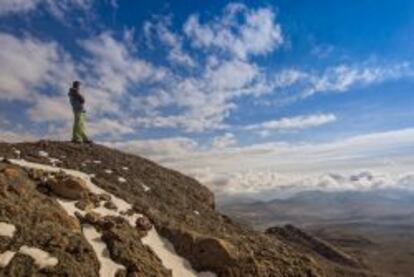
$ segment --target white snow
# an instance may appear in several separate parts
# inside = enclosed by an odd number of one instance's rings
[[[116,272],[120,269],[125,269],[125,267],[115,262],[110,258],[108,250],[105,243],[101,240],[101,234],[97,232],[93,226],[89,225],[85,225],[83,228],[83,232],[85,236],[88,241],[92,246],[97,255],[99,261],[101,265],[100,268],[100,276],[104,277],[109,276],[115,276]]]
[[[16,253],[8,250],[0,254],[0,268],[5,268],[10,262],[13,258]]]
[[[105,169],[104,172],[108,174],[112,174],[113,171],[109,169]]]
[[[194,209],[194,214],[199,215],[200,215],[199,211],[195,210]]]
[[[118,181],[121,183],[125,183],[127,180],[126,179],[122,177],[118,177]]]
[[[143,187],[144,192],[147,192],[151,190],[151,188],[144,184],[142,184],[142,189]]]
[[[0,236],[8,237],[12,238],[13,237],[16,230],[15,226],[11,224],[3,222],[0,222]]]
[[[47,267],[52,267],[57,265],[58,263],[58,259],[54,257],[52,257],[49,253],[42,250],[38,248],[25,246],[22,246],[19,251],[21,253],[29,256],[33,258],[34,260],[36,265],[41,269]]]
[[[129,168],[125,166],[121,168],[126,171],[130,169]]]
[[[62,162],[58,159],[54,158],[49,158],[49,160],[53,166],[56,166],[57,163],[61,163]]]
[[[47,157],[50,155],[45,151],[39,151],[38,154],[40,157]]]
[[[192,268],[189,262],[177,254],[169,241],[161,237],[157,232],[153,227],[141,241],[150,247],[157,255],[161,260],[165,267],[171,269],[174,277],[212,277],[217,276],[213,273],[207,272],[196,273]],[[121,215],[132,208],[131,204],[104,190],[92,183],[90,175],[79,171],[54,167],[46,165],[34,163],[23,160],[11,160],[12,163],[25,167],[33,168],[53,172],[57,172],[62,170],[67,174],[83,179],[86,183],[87,188],[94,194],[109,194],[113,203],[118,207],[118,211],[114,211],[101,206],[92,210],[104,216],[109,215],[119,216],[124,218],[129,222],[131,226],[135,227],[137,218],[143,216],[135,212],[133,215]],[[106,247],[100,238],[100,234],[91,226],[83,229],[83,233],[95,250],[101,263],[101,272],[100,276],[105,277],[110,276],[114,276],[116,270],[123,267],[111,260],[109,256],[105,254]],[[58,201],[67,212],[73,216],[76,211],[85,214],[85,212],[79,209],[74,205],[76,201],[70,201],[59,199]],[[126,182],[125,178],[119,177],[118,182]]]
[[[13,151],[17,156],[19,159],[21,155],[21,151],[19,149],[15,148],[13,148]]]
[[[97,164],[101,164],[101,161],[99,160],[94,160],[93,163]]]
[[[74,217],[76,217],[75,214],[75,212],[79,212],[83,217],[86,213],[86,212],[82,210],[77,208],[75,205],[76,201],[72,201],[64,199],[57,199],[57,201],[65,210],[68,214]]]

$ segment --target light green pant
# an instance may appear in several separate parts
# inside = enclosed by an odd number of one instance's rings
[[[78,112],[74,113],[74,119],[73,132],[72,141],[80,142],[84,142],[88,140],[88,136],[86,135],[85,126],[85,112]]]

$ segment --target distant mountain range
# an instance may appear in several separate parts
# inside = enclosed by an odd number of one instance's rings
[[[382,224],[400,222],[414,222],[414,191],[399,189],[382,189],[374,190],[356,191],[339,191],[335,192],[317,191],[306,191],[300,192],[286,199],[276,199],[265,202],[258,201],[252,202],[245,201],[229,203],[219,207],[222,211],[239,221],[253,226],[257,229],[263,229],[274,225],[293,224],[302,226],[320,224],[339,223],[362,222],[381,222]]]

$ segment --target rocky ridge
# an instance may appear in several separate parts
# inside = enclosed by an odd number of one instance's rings
[[[36,170],[6,162],[0,163],[0,222],[13,225],[16,229],[12,237],[0,236],[0,254],[11,250],[14,255],[4,267],[0,258],[0,276],[99,276],[104,263],[101,258],[108,259],[117,266],[116,276],[179,276],[163,257],[165,253],[154,251],[154,242],[172,245],[175,253],[172,257],[184,263],[189,262],[183,267],[189,267],[195,276],[271,276],[335,276],[351,276],[357,268],[336,270],[331,264],[327,266],[324,262],[298,250],[292,243],[279,237],[258,232],[237,224],[215,210],[213,193],[193,179],[172,170],[164,168],[148,160],[98,145],[85,146],[62,142],[41,141],[37,143],[12,144],[0,143],[0,156],[13,161],[25,161],[48,166],[57,170]],[[58,263],[53,266],[39,267],[31,257],[18,251],[23,246],[34,247],[57,259]],[[96,254],[96,246],[87,241],[89,235],[99,237],[106,252],[105,258]],[[77,178],[68,171],[60,171],[58,167],[85,174],[85,179]],[[124,201],[130,206],[127,210],[120,207]],[[94,191],[89,189],[93,183]]]

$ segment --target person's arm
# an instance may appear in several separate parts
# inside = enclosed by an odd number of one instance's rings
[[[78,92],[78,98],[81,104],[84,104],[85,102],[85,100],[83,96]]]

